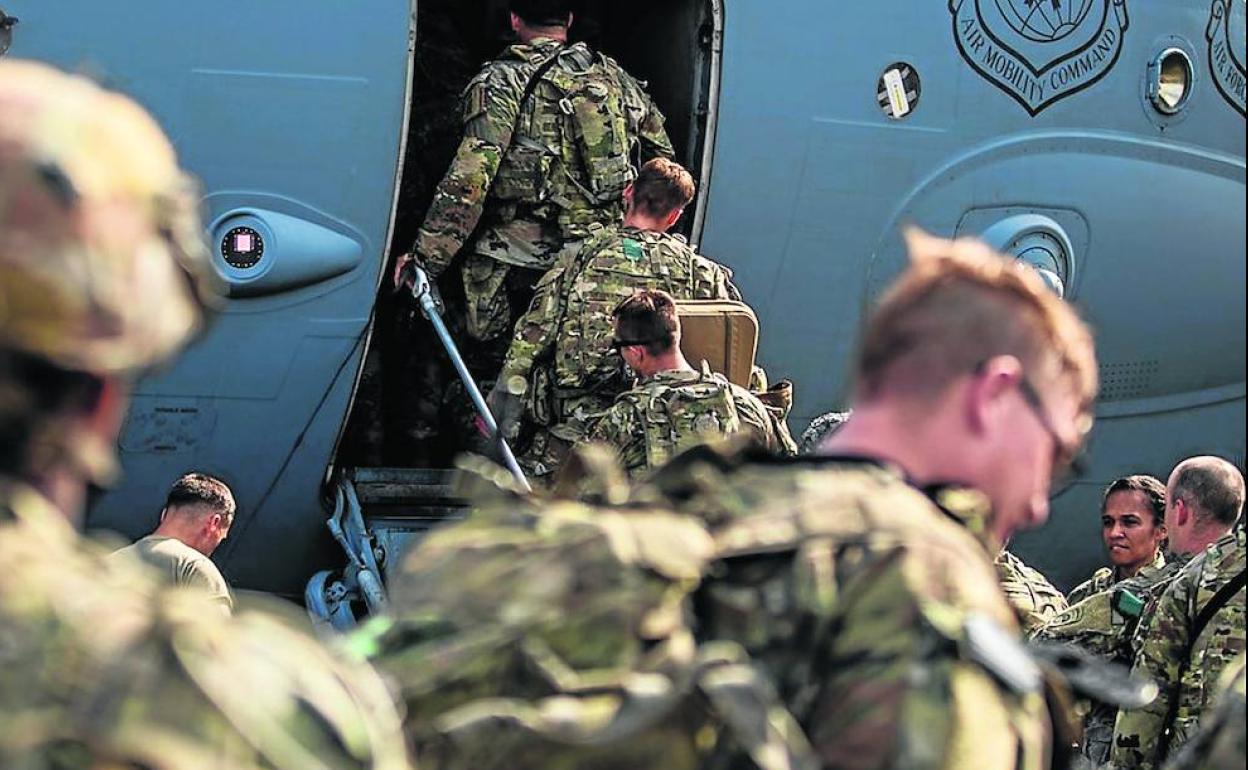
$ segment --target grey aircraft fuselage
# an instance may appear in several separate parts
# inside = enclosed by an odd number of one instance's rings
[[[729,265],[761,320],[761,363],[797,383],[796,424],[845,404],[846,370],[864,307],[905,264],[899,230],[911,223],[938,234],[977,234],[1044,270],[1095,326],[1102,378],[1089,475],[1056,494],[1051,523],[1014,544],[1027,560],[1067,588],[1101,563],[1098,508],[1102,487],[1119,475],[1143,471],[1163,477],[1177,460],[1196,453],[1220,454],[1243,466],[1245,451],[1245,259],[1244,0],[887,0],[869,3],[757,0],[636,0],[628,16],[595,6],[604,49],[649,78],[684,162],[696,171],[701,195],[687,225],[705,253]],[[230,296],[212,328],[175,366],[140,383],[120,444],[126,478],[93,508],[90,525],[136,537],[152,529],[168,482],[191,467],[223,476],[236,491],[242,513],[217,559],[234,585],[296,596],[313,570],[342,561],[325,530],[325,483],[334,471],[368,343],[372,316],[395,234],[414,214],[397,206],[410,121],[423,114],[411,88],[413,69],[438,64],[432,36],[467,29],[490,55],[501,1],[358,0],[348,6],[303,0],[204,4],[136,0],[122,7],[85,0],[0,0],[0,50],[90,73],[141,100],[166,126],[186,166],[203,180],[209,240]]]

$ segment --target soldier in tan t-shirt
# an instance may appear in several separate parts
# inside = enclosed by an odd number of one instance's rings
[[[167,574],[172,583],[181,586],[192,586],[205,590],[220,603],[227,613],[232,610],[233,600],[226,580],[209,557],[227,536],[236,510],[234,498],[228,486],[218,479],[199,473],[189,473],[178,479],[170,490],[156,530],[130,546],[121,549],[113,555],[117,558],[137,558]]]

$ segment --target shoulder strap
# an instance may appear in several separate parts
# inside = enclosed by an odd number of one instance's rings
[[[1187,657],[1190,658],[1190,649],[1195,643],[1215,614],[1227,605],[1234,596],[1243,588],[1248,580],[1248,572],[1242,570],[1218,590],[1196,617],[1189,639],[1189,653]]]
[[[560,49],[539,65],[534,71],[527,82],[519,104],[519,111],[517,117],[523,112],[524,107],[535,91],[538,84],[542,78],[556,62],[564,49]]]
[[[1220,588],[1198,614],[1193,624],[1184,653],[1180,659],[1180,663],[1186,671],[1196,642],[1216,613],[1226,606],[1239,591],[1244,588],[1248,577],[1248,572],[1242,570]],[[1165,725],[1173,725],[1180,705],[1177,695],[1171,700],[1166,719]],[[1161,751],[1158,756],[1167,757],[1173,732],[1167,730],[1161,737]]]
[[[518,125],[526,105],[533,95],[539,82],[557,61],[563,49],[560,49],[538,66],[531,75],[527,81],[518,106],[517,112],[512,124],[508,142],[501,149],[500,156],[505,155],[513,143]]]

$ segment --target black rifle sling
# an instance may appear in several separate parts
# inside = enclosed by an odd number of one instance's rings
[[[1248,571],[1242,570],[1219,589],[1199,612],[1192,626],[1184,654],[1181,659],[1185,669],[1190,662],[1195,644],[1213,617],[1230,602],[1237,593],[1244,588],[1248,577]],[[1167,717],[1164,723],[1166,731],[1161,738],[1161,749],[1159,757],[1164,760],[1169,752],[1169,745],[1173,737],[1174,724],[1179,706],[1178,692],[1176,692],[1169,706]]]
[[[1210,600],[1202,609],[1195,620],[1190,637],[1188,656],[1190,658],[1191,649],[1215,614],[1227,605],[1234,596],[1245,587],[1246,581],[1248,581],[1248,571],[1242,570],[1218,590]]]

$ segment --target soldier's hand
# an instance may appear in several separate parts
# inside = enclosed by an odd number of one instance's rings
[[[523,412],[523,403],[521,397],[510,390],[504,378],[500,378],[491,391],[487,399],[487,404],[496,421],[503,436],[509,439],[515,438],[519,431],[520,422]]]
[[[409,266],[421,267],[421,263],[418,257],[413,253],[406,253],[399,256],[396,261],[393,276],[393,280],[394,290],[397,291],[406,287],[410,289],[414,284],[414,275]]]

